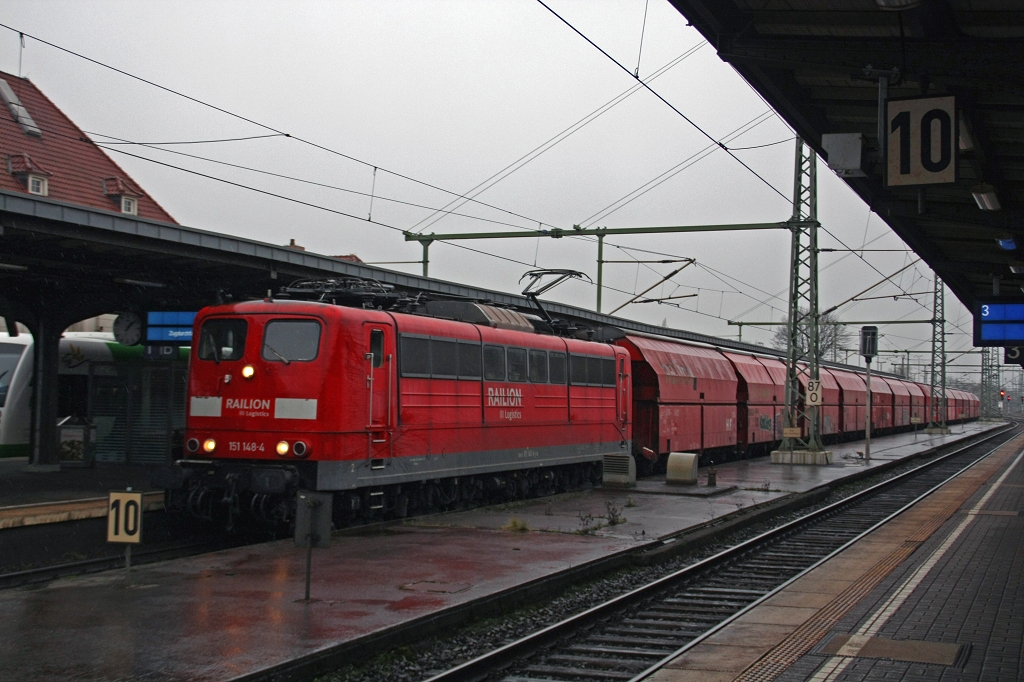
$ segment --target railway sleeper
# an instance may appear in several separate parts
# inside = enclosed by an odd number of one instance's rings
[[[719,621],[713,620],[701,620],[689,618],[683,619],[672,619],[659,616],[649,617],[644,617],[637,613],[638,617],[625,619],[620,622],[623,626],[633,628],[645,628],[655,630],[661,630],[673,632],[681,630],[687,631],[705,629],[709,624],[713,624]]]
[[[621,654],[638,657],[642,657],[659,660],[672,650],[667,648],[653,649],[629,648],[609,646],[596,646],[590,645],[576,644],[567,647],[567,651],[581,653],[613,655]]]
[[[710,618],[723,618],[734,613],[736,609],[742,607],[726,608],[710,608],[699,605],[684,606],[664,605],[659,605],[650,607],[651,613],[669,613],[700,614],[705,615]]]
[[[635,622],[658,622],[671,623],[676,625],[689,624],[700,626],[719,622],[721,619],[718,614],[705,614],[681,611],[676,613],[672,613],[659,610],[654,611],[645,611],[637,613]],[[635,620],[624,620],[623,623],[631,623]]]
[[[629,644],[637,646],[642,646],[650,648],[662,648],[669,652],[676,650],[680,639],[664,637],[654,638],[630,636],[613,636],[605,634],[596,634],[586,638],[585,642],[604,643],[618,645]]]
[[[556,675],[569,680],[582,678],[587,679],[614,680],[632,680],[633,674],[629,672],[611,671],[537,665],[532,665],[525,668],[525,672],[546,675]]]
[[[704,632],[706,628],[699,626],[691,628],[678,628],[677,626],[657,627],[638,627],[619,626],[606,628],[605,632],[609,634],[617,634],[625,636],[643,636],[656,637],[661,636],[667,639],[676,640],[680,638],[690,638],[698,636]]]
[[[624,669],[643,670],[650,664],[642,660],[623,658],[621,654],[614,657],[596,656],[582,656],[567,654],[555,654],[545,658],[545,663],[581,664],[594,667],[598,669]]]

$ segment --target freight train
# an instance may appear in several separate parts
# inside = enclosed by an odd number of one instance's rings
[[[317,301],[274,298],[207,307],[196,316],[189,376],[185,458],[160,475],[169,508],[231,526],[242,520],[284,525],[291,520],[296,490],[333,491],[335,522],[340,525],[367,518],[388,518],[498,499],[519,499],[600,484],[603,471],[634,459],[641,474],[656,470],[672,451],[699,452],[704,463],[765,454],[782,440],[785,364],[776,358],[610,328],[577,329],[553,320],[473,301],[433,301],[388,307],[389,292],[361,296],[355,306],[338,304],[339,288],[330,283],[296,290],[320,292]],[[867,417],[865,380],[855,369],[822,369],[821,431],[826,440],[854,439],[863,435]],[[894,432],[927,420],[931,388],[897,378],[872,375],[874,433]],[[977,418],[978,399],[962,391],[946,391],[947,422]]]

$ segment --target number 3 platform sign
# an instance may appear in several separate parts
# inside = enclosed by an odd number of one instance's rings
[[[924,98],[892,99],[887,101],[887,187],[954,183],[957,179],[957,160],[958,126],[954,96]]]
[[[125,548],[126,572],[131,570],[131,545],[140,543],[142,538],[143,506],[143,492],[132,492],[130,488],[126,491],[109,492],[108,511],[107,541],[115,543],[127,543]]]

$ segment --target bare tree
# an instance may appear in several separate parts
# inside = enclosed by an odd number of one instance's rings
[[[819,336],[818,359],[838,361],[843,350],[851,345],[854,334],[844,325],[840,324],[836,316],[832,313],[824,313],[819,320]],[[786,351],[788,343],[788,329],[785,324],[777,327],[771,340],[771,345],[775,348]],[[801,351],[806,351],[809,344],[809,324],[802,324],[798,330],[797,339]]]

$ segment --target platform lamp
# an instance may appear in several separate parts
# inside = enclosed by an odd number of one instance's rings
[[[866,378],[867,398],[866,402],[865,459],[870,460],[870,450],[872,407],[871,373],[870,371],[871,361],[877,353],[878,345],[878,331],[876,326],[862,326],[860,333],[860,354],[864,357],[866,365]]]

